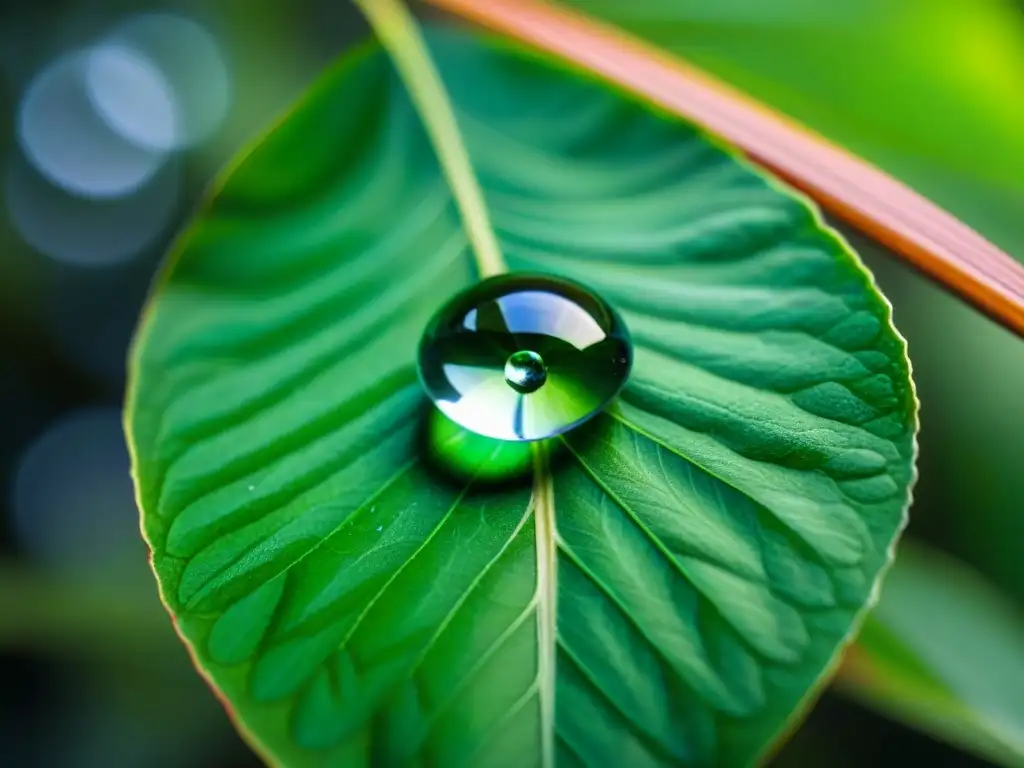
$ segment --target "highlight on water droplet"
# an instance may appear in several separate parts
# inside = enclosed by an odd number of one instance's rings
[[[531,441],[555,436],[582,424],[604,408],[624,386],[632,364],[632,347],[627,329],[618,313],[603,299],[577,283],[548,276],[511,274],[490,278],[455,296],[439,310],[426,328],[419,349],[419,373],[425,388],[440,411],[455,423],[478,434],[507,441]]]
[[[513,389],[523,394],[528,394],[536,391],[546,382],[547,374],[546,366],[542,357],[533,351],[525,350],[520,350],[509,356],[504,369],[505,379]]]

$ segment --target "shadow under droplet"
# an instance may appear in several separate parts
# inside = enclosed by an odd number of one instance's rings
[[[462,486],[471,481],[488,486],[529,485],[532,473],[532,455],[530,443],[505,441],[483,436],[466,429],[450,419],[435,407],[430,407],[425,414],[421,426],[421,448],[429,466],[442,480]]]
[[[434,406],[424,414],[420,432],[421,449],[431,470],[442,480],[460,486],[472,481],[477,489],[502,490],[530,485],[533,479],[533,441],[506,441],[483,436],[466,429],[450,419]],[[549,466],[553,468],[566,452],[564,444],[558,439],[546,440]]]

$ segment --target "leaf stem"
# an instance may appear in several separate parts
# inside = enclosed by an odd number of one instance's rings
[[[506,272],[507,268],[492,226],[481,189],[475,175],[455,118],[452,105],[415,19],[402,0],[354,0],[367,19],[381,43],[389,54],[422,120],[451,188],[476,260],[480,277],[486,277]]]

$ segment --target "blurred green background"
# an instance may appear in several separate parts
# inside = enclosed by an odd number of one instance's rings
[[[0,626],[0,766],[104,767],[257,765],[194,670],[159,603],[140,537],[120,427],[125,354],[136,317],[161,254],[212,175],[238,148],[288,104],[326,63],[367,32],[352,6],[338,0],[7,1],[0,11]],[[777,0],[661,0],[649,4],[673,12],[673,23],[648,30],[635,2],[576,0],[576,5],[606,11],[635,31],[670,39],[673,48],[789,111],[897,174],[957,213],[1018,258],[1024,260],[1024,3],[1016,0]],[[894,261],[878,246],[848,232],[895,306],[895,322],[908,340],[922,404],[921,462],[910,534],[961,559],[1020,607],[1024,601],[1024,344]],[[772,764],[782,766],[893,764],[916,760],[943,767],[986,764],[829,693]],[[963,647],[965,665],[980,651]]]

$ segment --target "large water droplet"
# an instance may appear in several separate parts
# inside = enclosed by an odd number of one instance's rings
[[[454,422],[481,435],[511,441],[537,440],[563,433],[588,420],[608,404],[624,385],[632,363],[632,347],[622,319],[603,299],[578,284],[550,277],[512,274],[491,278],[452,298],[430,321],[419,346],[420,379],[439,409]]]

